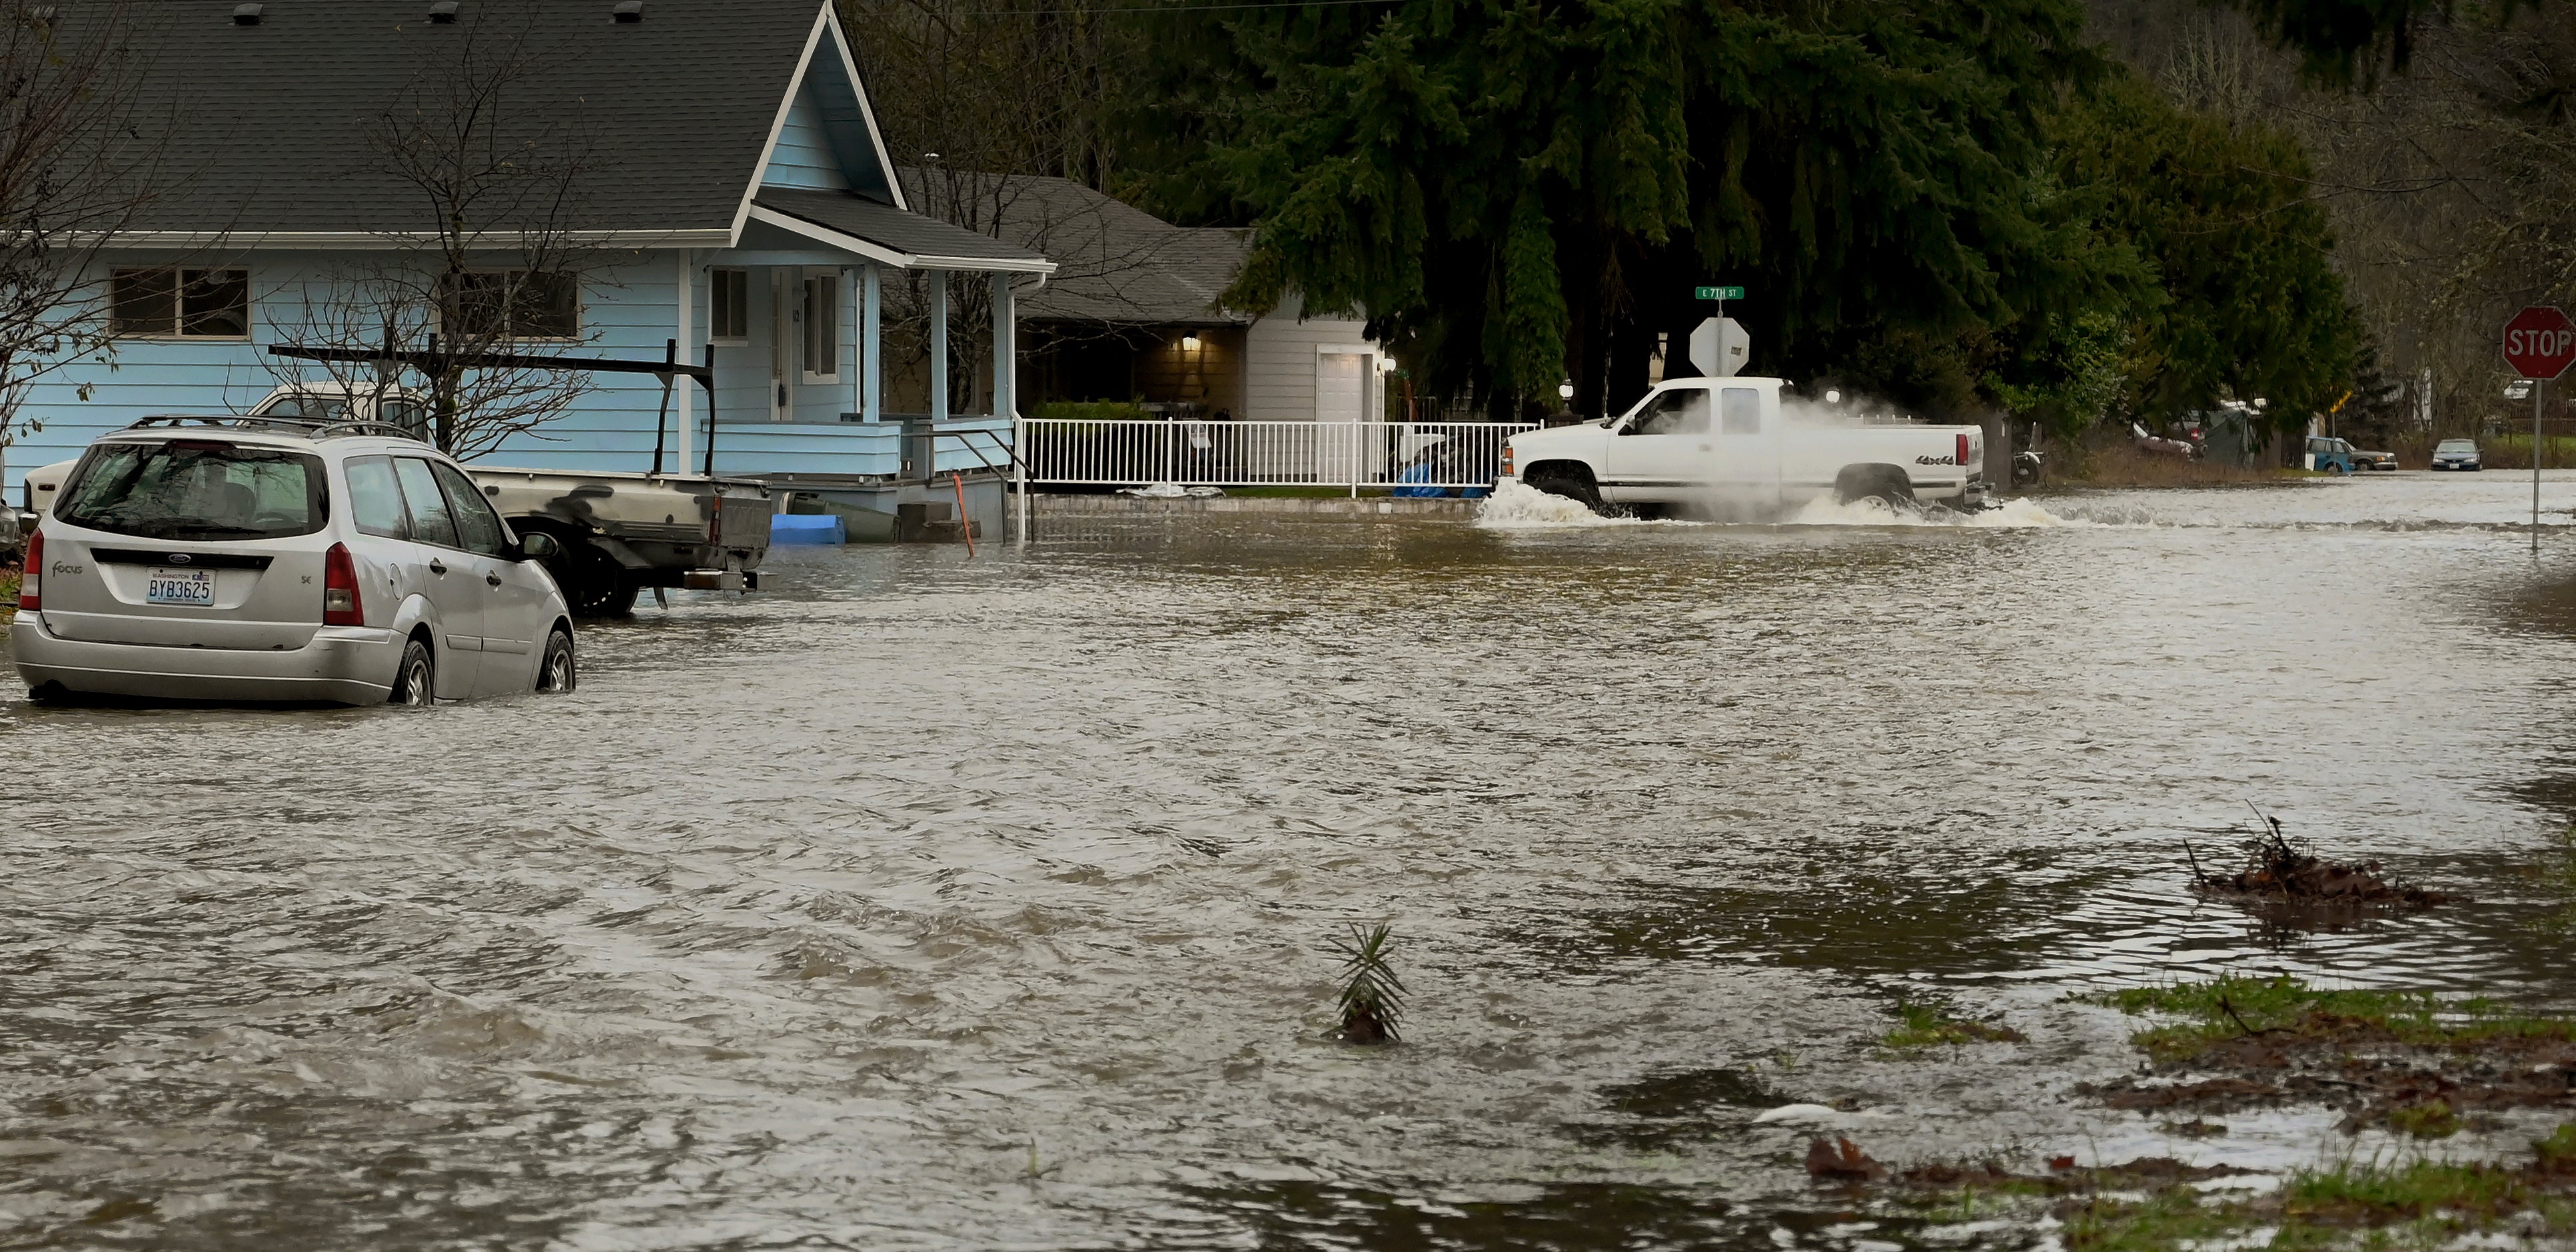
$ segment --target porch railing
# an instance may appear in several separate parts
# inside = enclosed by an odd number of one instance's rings
[[[1450,423],[1031,419],[1022,421],[1028,482],[1039,485],[1322,486],[1358,488],[1363,486],[1486,487],[1498,477],[1507,439],[1533,425],[1479,422]]]

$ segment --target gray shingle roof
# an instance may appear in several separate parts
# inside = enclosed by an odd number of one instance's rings
[[[392,111],[451,99],[444,73],[468,47],[480,58],[520,57],[527,72],[511,76],[499,110],[502,143],[577,156],[574,215],[586,230],[718,230],[730,227],[821,7],[821,0],[646,0],[640,23],[613,22],[614,0],[464,0],[455,24],[429,23],[430,0],[267,0],[258,25],[234,24],[235,0],[155,0],[137,7],[137,41],[149,63],[136,104],[147,126],[167,126],[164,175],[181,183],[152,201],[133,228],[152,231],[323,232],[419,230],[428,226],[430,198],[393,171],[384,137]]]
[[[758,205],[901,252],[927,259],[950,259],[994,263],[1003,268],[1043,267],[1048,259],[1044,254],[926,216],[900,210],[864,198],[853,192],[829,190],[796,190],[765,186],[754,199]]]
[[[1176,227],[1121,201],[1065,179],[908,168],[897,171],[908,201],[917,212],[943,218],[972,233],[1000,238],[1050,257],[1060,266],[1045,286],[1022,295],[1017,308],[1023,320],[1080,322],[1111,325],[1245,325],[1253,316],[1221,307],[1218,296],[1235,278],[1251,245],[1249,230]]]

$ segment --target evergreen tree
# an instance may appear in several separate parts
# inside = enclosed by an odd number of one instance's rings
[[[1572,375],[1586,410],[1641,389],[1654,334],[1683,332],[1707,311],[1689,296],[1700,283],[1746,283],[1756,296],[1734,311],[1754,329],[1765,369],[1815,364],[1861,337],[1907,334],[1937,338],[2098,297],[2108,280],[2075,223],[2035,212],[2028,175],[2042,165],[2041,120],[2061,91],[2096,72],[2075,0],[1887,5],[1800,0],[1390,0],[1389,4],[1164,14],[1153,42],[1166,71],[1131,152],[1161,154],[1226,189],[1262,230],[1233,300],[1264,309],[1295,291],[1311,310],[1363,310],[1431,390],[1550,398],[1559,377]]]

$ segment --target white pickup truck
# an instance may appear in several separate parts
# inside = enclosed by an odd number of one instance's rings
[[[1817,498],[1941,504],[1965,510],[1985,506],[1982,429],[1974,426],[1866,425],[1801,410],[1794,418],[1784,412],[1781,379],[1703,376],[1665,381],[1623,416],[1518,434],[1509,441],[1502,472],[1527,486],[1580,501],[1599,511],[1665,512],[1726,521],[1774,521]]]
[[[642,587],[755,590],[770,538],[773,497],[763,483],[692,475],[631,472],[564,472],[501,468],[468,463],[464,466],[517,534],[548,533],[557,539],[557,553],[544,563],[578,617],[616,616],[629,611]],[[424,410],[418,397],[395,388],[378,395],[331,381],[279,387],[253,408],[247,419],[305,423],[377,423],[412,430]],[[31,517],[44,515],[76,459],[30,470],[24,478],[24,508]]]

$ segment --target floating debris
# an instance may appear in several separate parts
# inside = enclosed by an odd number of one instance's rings
[[[1813,1178],[1843,1181],[1879,1181],[1888,1176],[1886,1167],[1862,1151],[1850,1138],[1831,1139],[1818,1138],[1811,1141],[1806,1161],[1806,1169]]]
[[[2238,900],[2332,906],[2365,906],[2428,907],[2448,902],[2448,896],[2386,877],[2381,862],[2337,863],[2293,847],[2283,834],[2281,821],[2255,810],[2261,833],[2244,845],[2246,863],[2234,873],[2204,872],[2190,843],[2184,844],[2197,890],[2203,894]]]
[[[1348,939],[1335,941],[1335,950],[1345,958],[1342,989],[1338,1001],[1341,1017],[1339,1036],[1346,1042],[1369,1045],[1401,1041],[1397,1028],[1401,1001],[1406,993],[1387,960],[1391,929],[1384,922],[1365,930],[1353,922]]]

